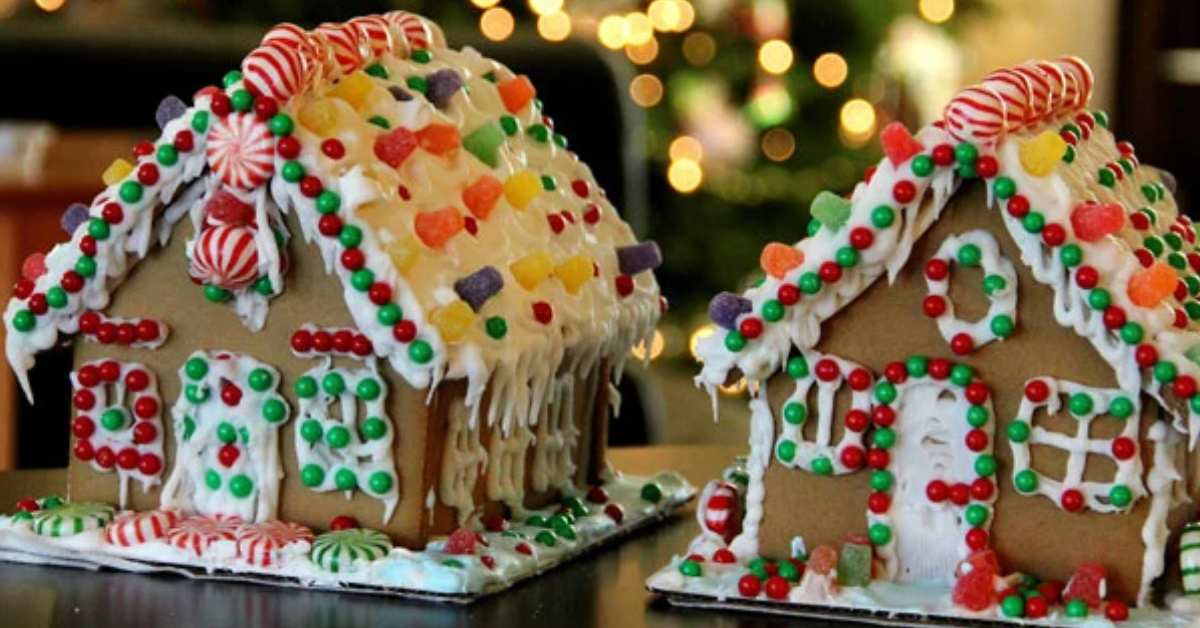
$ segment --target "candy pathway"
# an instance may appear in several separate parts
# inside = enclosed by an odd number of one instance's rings
[[[113,510],[102,504],[63,504],[56,498],[44,498],[37,505],[41,510],[0,517],[0,560],[95,569],[101,567],[140,573],[171,573],[191,578],[245,581],[323,589],[383,593],[440,602],[469,603],[545,571],[577,555],[664,518],[695,494],[695,489],[676,473],[661,473],[649,478],[616,474],[584,495],[565,498],[559,507],[529,513],[524,522],[486,521],[488,531],[464,535],[462,530],[417,552],[393,546],[386,536],[372,530],[349,528],[310,537],[302,526],[257,524],[240,529],[237,523],[208,520],[188,525],[188,520],[145,513],[115,515],[118,523],[128,526],[126,534],[106,534],[106,528],[114,519]],[[262,545],[267,537],[275,547],[267,560]]]

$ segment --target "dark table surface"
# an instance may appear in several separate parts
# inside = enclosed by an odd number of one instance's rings
[[[55,626],[85,626],[127,628],[149,626],[222,628],[230,626],[323,627],[328,626],[480,627],[487,628],[573,626],[661,627],[704,625],[726,626],[784,624],[785,620],[759,616],[677,609],[645,592],[644,580],[684,548],[696,531],[694,504],[685,507],[665,523],[593,552],[548,573],[469,606],[438,605],[405,601],[397,598],[312,591],[230,583],[193,581],[181,578],[17,565],[0,563],[0,626],[37,628]],[[610,457],[614,467],[630,473],[648,473],[665,469],[679,470],[698,488],[719,473],[745,447],[671,446],[611,450]],[[19,496],[61,491],[62,472],[15,472],[0,475],[0,504],[12,504]]]

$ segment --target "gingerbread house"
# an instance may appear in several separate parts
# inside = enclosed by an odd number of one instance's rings
[[[846,197],[823,192],[814,201],[807,236],[794,245],[769,243],[760,257],[765,278],[742,294],[722,293],[709,306],[717,332],[699,344],[704,367],[696,382],[710,391],[744,376],[751,392],[750,456],[703,494],[702,533],[686,555],[651,580],[651,587],[689,598],[719,595],[735,604],[847,606],[893,612],[1009,618],[1100,613],[1101,605],[1119,619],[1131,604],[1146,607],[1179,579],[1167,577],[1177,536],[1193,509],[1200,407],[1196,384],[1200,373],[1200,261],[1193,224],[1175,205],[1170,177],[1139,162],[1130,143],[1115,140],[1106,114],[1086,108],[1094,79],[1087,65],[1075,57],[999,69],[949,102],[943,119],[913,134],[895,122],[880,132],[885,156]],[[985,592],[971,600],[972,586]]]
[[[105,188],[90,205],[71,206],[62,219],[70,240],[30,260],[5,312],[7,358],[28,392],[27,372],[39,352],[69,341],[74,348],[71,462],[66,497],[29,501],[0,530],[0,544],[19,553],[68,553],[74,561],[110,563],[131,560],[260,571],[305,580],[466,594],[492,590],[662,513],[688,494],[677,476],[641,482],[610,473],[605,462],[606,422],[619,403],[614,387],[632,347],[652,332],[665,303],[651,272],[662,260],[653,242],[639,243],[545,112],[529,79],[469,48],[450,49],[436,25],[414,14],[395,12],[307,30],[286,23],[271,30],[221,86],[200,89],[189,104],[170,97],[157,110],[161,136],[134,146],[132,162],[118,158],[103,175]],[[418,551],[388,553],[392,545],[460,556],[440,562]],[[452,543],[429,543],[457,530]]]

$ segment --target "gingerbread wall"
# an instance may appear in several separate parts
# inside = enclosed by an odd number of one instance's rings
[[[969,364],[992,389],[995,418],[994,453],[998,461],[999,495],[991,528],[993,543],[1006,569],[1033,573],[1040,577],[1066,580],[1080,562],[1100,561],[1110,569],[1110,591],[1132,602],[1140,584],[1143,550],[1140,531],[1148,512],[1149,498],[1140,499],[1128,514],[1068,513],[1046,497],[1019,495],[1012,484],[1012,452],[1004,435],[1017,410],[1027,378],[1049,376],[1095,386],[1115,387],[1114,373],[1088,342],[1053,320],[1051,289],[1036,282],[1020,259],[1020,253],[1008,235],[997,210],[987,208],[982,184],[965,184],[930,230],[916,244],[910,259],[892,286],[883,278],[822,325],[822,338],[816,350],[855,361],[880,374],[887,363],[916,354],[946,358]],[[1018,323],[1011,338],[984,346],[969,356],[955,356],[933,322],[922,313],[921,302],[928,292],[922,269],[948,235],[982,228],[995,235],[1003,255],[1013,262],[1018,274]],[[847,476],[823,477],[773,464],[767,469],[764,517],[760,538],[764,555],[787,555],[792,537],[802,535],[808,547],[842,541],[847,533],[866,533],[866,503],[870,490],[866,470]],[[964,271],[955,265],[952,270],[951,298],[960,317],[975,321],[987,308],[979,286],[983,275],[976,269]],[[1034,469],[1061,479],[1067,455],[1060,451],[1034,445],[1032,453]],[[1144,437],[1158,410],[1153,401],[1143,395],[1142,456],[1145,468],[1151,465],[1153,446]],[[1075,434],[1075,420],[1066,414],[1054,417],[1037,416],[1037,424],[1052,430]],[[771,404],[776,416],[792,385],[782,373],[771,382]],[[1113,466],[1089,460],[1085,480],[1111,481]],[[1093,437],[1111,437],[1117,432],[1116,420],[1098,418],[1093,425]],[[1178,524],[1186,514],[1186,508],[1175,508],[1170,519]]]

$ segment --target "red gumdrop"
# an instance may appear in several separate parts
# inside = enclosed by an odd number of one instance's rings
[[[880,140],[883,151],[893,165],[898,165],[906,161],[922,151],[924,147],[910,132],[902,123],[897,121],[887,125],[880,133]]]
[[[503,186],[499,180],[488,174],[484,174],[473,183],[464,188],[462,194],[462,199],[468,210],[476,217],[481,220],[486,220],[495,204],[503,192]]]
[[[468,528],[460,527],[450,534],[446,542],[444,550],[446,553],[454,555],[469,555],[475,553],[477,540],[474,532]]]
[[[414,219],[414,231],[421,241],[431,248],[440,248],[452,237],[464,228],[464,221],[462,215],[453,207],[448,207],[437,210],[417,213]]]
[[[989,608],[994,604],[996,597],[994,582],[996,572],[985,566],[979,566],[957,578],[953,588],[952,599],[955,605],[977,612],[983,611]]]
[[[817,574],[825,575],[831,573],[836,566],[838,561],[838,552],[834,547],[827,545],[818,545],[810,554],[806,564],[808,569]]]
[[[1108,235],[1118,232],[1125,226],[1125,212],[1122,206],[1116,203],[1107,203],[1103,204],[1089,201],[1078,205],[1071,211],[1070,220],[1073,231],[1078,239],[1088,242],[1095,242]]]
[[[235,195],[224,189],[219,189],[205,204],[204,211],[209,218],[217,223],[229,225],[248,225],[254,220],[254,210],[252,206],[244,202]]]
[[[38,252],[30,255],[23,261],[21,269],[22,276],[30,281],[34,281],[47,272],[44,254]]]
[[[393,168],[398,168],[411,154],[418,146],[418,138],[416,134],[404,127],[399,127],[378,136],[375,141],[373,150],[376,157]]]
[[[1107,569],[1100,563],[1083,563],[1076,570],[1073,576],[1067,583],[1062,594],[1062,599],[1067,602],[1076,599],[1082,599],[1091,608],[1099,608],[1104,598],[1103,593],[1107,576]]]

